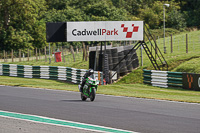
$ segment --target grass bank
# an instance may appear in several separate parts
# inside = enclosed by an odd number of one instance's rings
[[[25,61],[17,62],[2,62],[2,64],[11,64],[24,65],[39,66],[62,66],[75,68],[82,69],[88,69],[89,67],[89,61],[85,61],[81,60],[83,59],[83,55],[82,53],[79,53],[75,54],[75,63],[72,57],[72,54],[65,55],[65,62],[61,61],[63,62],[55,62],[53,57],[52,59],[51,57],[51,63],[49,63],[49,59],[46,63],[45,60],[46,59],[42,59],[37,61],[35,59],[27,61],[27,59],[23,60]]]
[[[165,57],[165,58],[169,66],[167,71],[179,72],[183,72],[196,73],[200,74],[200,31],[196,31],[187,33],[188,35],[188,53],[186,53],[186,33],[181,33],[173,36],[172,41],[173,39],[173,51],[171,54],[171,36],[167,37],[166,38],[166,45],[167,53],[162,55]],[[142,69],[154,70],[154,69],[149,59],[143,49],[142,55],[143,53],[143,66],[141,67],[120,79],[116,84],[127,84],[142,83],[142,73],[143,73]],[[157,44],[163,54],[163,38],[160,38],[156,40]],[[141,56],[140,58],[141,53],[139,49],[137,52],[139,59],[140,62],[141,60]]]
[[[99,86],[97,93],[102,94],[120,96],[134,97],[143,98],[157,99],[168,100],[184,102],[200,103],[200,92],[193,91],[180,89],[168,88],[161,88],[140,84],[112,84],[114,85]],[[36,79],[20,78],[16,77],[0,76],[0,84],[3,85],[13,86],[28,87],[38,88],[51,89],[63,90],[74,91],[79,91],[78,89],[78,85],[71,84],[61,81],[54,80],[40,79]]]

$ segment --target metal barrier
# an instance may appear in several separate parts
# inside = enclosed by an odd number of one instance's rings
[[[58,80],[62,80],[78,84],[81,82],[82,78],[86,72],[88,70],[83,69],[79,69],[66,67],[56,66],[35,66],[25,65],[7,64],[0,64],[0,75],[6,76],[10,76],[28,78],[34,78],[49,79]],[[101,83],[103,86],[103,73],[101,72],[95,71],[94,73],[96,77],[100,78]]]
[[[143,73],[143,82],[147,84],[151,84],[152,86],[163,87],[167,88],[170,87],[183,87],[183,73],[181,72],[175,72],[163,71],[149,70],[145,70],[144,68]]]

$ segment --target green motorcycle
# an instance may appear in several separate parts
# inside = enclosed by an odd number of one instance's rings
[[[94,78],[88,77],[87,79],[86,77],[86,82],[84,86],[83,87],[83,93],[81,93],[81,97],[82,101],[86,101],[87,98],[90,98],[91,101],[94,101],[96,94],[97,89],[99,82],[100,81],[96,78]],[[79,89],[80,91],[80,87],[81,87],[79,84]]]

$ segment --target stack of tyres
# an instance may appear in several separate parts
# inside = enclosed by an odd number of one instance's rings
[[[94,69],[95,58],[96,52],[97,51],[90,51],[89,54],[89,67],[90,69]]]
[[[135,64],[134,68],[135,68],[139,67],[139,63],[138,56],[135,60]],[[136,54],[136,56],[137,56],[137,55]]]
[[[133,45],[127,45],[129,46],[112,47],[106,46],[106,59],[104,58],[105,54],[104,56],[105,50],[103,46],[102,48],[102,52],[104,52],[100,55],[98,55],[99,57],[102,56],[102,58],[99,62],[99,59],[96,63],[100,66],[97,66],[97,69],[103,70],[107,69],[106,70],[107,73],[109,69],[111,71],[116,71],[117,73],[117,78],[118,78],[125,75],[129,72],[131,72],[131,71],[139,66],[138,55],[137,57],[136,50],[131,48],[133,48]],[[95,60],[96,50],[99,51],[100,51],[100,46],[99,48],[93,47],[91,49],[90,47],[89,60],[89,68],[95,69],[94,68],[95,64],[94,66]],[[104,69],[102,69],[103,67]]]
[[[134,54],[132,57],[132,65],[133,69],[138,67],[139,66],[139,62],[138,57],[136,53],[136,51],[135,49],[133,54]]]
[[[133,68],[137,68],[139,65],[139,60],[137,59],[136,58],[133,62]]]
[[[112,62],[113,62],[113,68],[112,71],[116,71],[117,72],[117,78],[119,78],[120,77],[119,66],[117,64],[118,64],[119,60],[118,60],[118,51],[117,48],[113,48],[113,49],[111,49],[111,53],[112,53]],[[116,66],[117,65],[117,66]],[[115,67],[115,68],[114,68]]]
[[[124,52],[122,51],[118,53],[118,60],[121,61],[119,65],[120,76],[123,76],[127,74],[126,60],[122,58],[124,58]],[[123,60],[122,59],[123,59]],[[122,61],[121,60],[122,60]]]
[[[103,68],[106,81],[108,84],[110,82],[109,75],[109,65],[108,58],[108,54],[105,54],[104,57],[104,68]]]
[[[131,58],[132,57],[132,54],[131,53],[129,53],[130,50],[126,50],[124,51],[124,55],[127,55],[126,57],[126,66],[127,66],[127,72],[131,72],[133,68],[133,66],[132,66],[132,58]],[[129,53],[129,54],[128,53]],[[128,54],[128,55],[127,54]]]
[[[113,69],[113,65],[112,56],[111,49],[108,49],[107,48],[106,53],[108,56],[109,70],[112,70]]]
[[[136,62],[138,61],[137,58],[138,60],[137,54],[135,48],[131,53],[132,57],[131,58],[132,63],[131,61],[132,67],[134,69],[138,67],[138,66]]]

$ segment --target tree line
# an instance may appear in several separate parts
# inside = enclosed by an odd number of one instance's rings
[[[47,45],[46,42],[46,29],[45,22],[55,22],[78,21],[133,21],[142,20],[152,29],[163,29],[163,4],[167,3],[171,5],[169,7],[165,7],[166,11],[166,27],[175,29],[181,31],[188,27],[194,26],[199,27],[200,25],[199,17],[200,15],[200,1],[196,0],[172,0],[168,1],[164,0],[0,0],[0,50],[22,49],[22,50],[26,51],[27,49],[42,48]],[[73,43],[63,43],[60,45],[81,45],[81,42],[75,42]],[[94,44],[96,42],[87,42],[87,44],[92,43]]]

